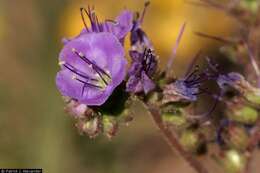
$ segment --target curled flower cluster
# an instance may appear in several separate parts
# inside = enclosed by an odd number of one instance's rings
[[[125,10],[114,20],[99,21],[93,8],[80,9],[82,19],[85,26],[79,35],[70,39],[63,39],[64,46],[59,55],[59,63],[61,67],[56,77],[56,85],[66,102],[66,111],[72,115],[80,132],[94,138],[102,132],[110,138],[116,134],[121,124],[125,124],[133,119],[130,109],[133,102],[137,100],[141,101],[151,113],[158,126],[164,133],[169,142],[178,150],[191,165],[199,163],[187,154],[205,154],[209,145],[217,145],[221,152],[213,154],[219,162],[225,165],[227,160],[232,166],[232,156],[241,159],[241,167],[231,167],[237,172],[244,167],[244,153],[250,153],[258,141],[252,144],[253,138],[260,135],[259,119],[260,101],[260,90],[259,86],[260,74],[256,57],[260,55],[257,49],[256,40],[250,40],[251,34],[244,34],[240,37],[230,40],[201,33],[196,33],[200,36],[220,41],[226,44],[219,50],[229,58],[237,57],[236,63],[240,62],[239,58],[247,52],[249,59],[247,66],[253,67],[255,75],[250,72],[244,77],[240,72],[232,72],[224,73],[219,65],[207,58],[207,66],[204,70],[197,65],[193,68],[196,59],[202,56],[198,54],[183,78],[174,78],[170,75],[172,62],[186,25],[182,27],[171,57],[166,69],[158,69],[158,56],[148,36],[142,28],[145,14],[149,3],[146,3],[142,14],[136,13]],[[201,0],[204,4],[215,8],[229,10],[231,16],[238,9],[247,12],[251,15],[255,15],[247,5],[236,3],[228,9],[220,4],[206,0]],[[196,108],[204,94],[210,101],[201,114]],[[249,23],[252,28],[251,35],[256,31],[255,25],[242,16],[235,16],[243,23],[245,28]],[[128,34],[130,34],[130,50],[125,50],[124,42]],[[201,172],[205,172],[204,168],[194,165],[195,169]],[[257,86],[247,80],[253,78],[258,82]],[[131,59],[129,66],[126,57],[128,52]],[[88,17],[90,26],[85,22]],[[216,89],[209,89],[213,84]],[[220,153],[224,151],[224,159]],[[230,173],[230,169],[230,165],[226,165]]]

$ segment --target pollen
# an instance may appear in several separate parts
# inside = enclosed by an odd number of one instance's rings
[[[62,66],[63,65],[67,63],[64,61],[60,61],[59,60],[58,65]]]

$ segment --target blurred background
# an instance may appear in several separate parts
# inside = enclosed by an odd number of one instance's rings
[[[80,6],[95,5],[98,14],[102,19],[106,18],[113,19],[121,10],[125,8],[135,11],[142,11],[144,0],[4,0],[0,0],[0,63],[1,67],[0,74],[0,167],[11,168],[43,168],[44,172],[53,173],[73,172],[84,173],[172,173],[183,171],[187,173],[194,171],[188,165],[171,152],[168,146],[154,125],[149,115],[141,111],[136,111],[135,120],[127,127],[123,127],[117,136],[111,141],[104,137],[91,140],[78,134],[73,121],[63,110],[64,104],[62,99],[55,86],[55,74],[59,70],[58,61],[58,54],[62,47],[61,41],[62,37],[71,37],[77,35],[83,27],[79,11]],[[195,30],[218,36],[229,36],[236,31],[236,23],[221,12],[212,9],[195,6],[183,0],[151,0],[151,4],[145,18],[144,28],[154,44],[162,65],[164,65],[171,52],[182,23],[187,22],[187,28],[178,50],[177,58],[174,63],[174,72],[176,76],[180,76],[188,66],[193,56],[200,50],[216,58],[213,54],[217,51],[219,45],[215,42],[194,35]]]

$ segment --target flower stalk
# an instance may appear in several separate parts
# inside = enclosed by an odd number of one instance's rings
[[[162,120],[159,109],[157,106],[150,104],[147,105],[147,106],[150,113],[154,121],[154,122],[159,129],[171,148],[175,152],[176,150],[178,154],[198,173],[209,173],[205,167],[190,153],[184,150],[184,149],[181,144],[180,144],[178,139],[172,131],[166,126]]]

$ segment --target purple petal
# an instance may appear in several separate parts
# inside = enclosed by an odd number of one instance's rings
[[[143,86],[145,94],[146,94],[155,88],[155,84],[154,83],[145,73],[146,72],[142,72],[142,76]]]
[[[124,50],[121,44],[117,38],[113,34],[107,33],[88,33],[80,36],[72,40],[65,45],[60,54],[60,61],[67,63],[78,71],[82,74],[86,74],[87,77],[95,79],[99,77],[96,72],[96,70],[84,61],[74,52],[71,50],[73,49],[82,54],[90,61],[101,69],[109,73],[111,80],[104,88],[93,87],[85,85],[81,82],[72,78],[75,74],[63,66],[61,70],[57,75],[56,80],[57,87],[64,96],[68,96],[72,98],[76,99],[81,103],[88,105],[102,105],[106,101],[113,91],[123,80],[125,76],[126,63],[128,63],[124,57]],[[93,82],[81,76],[77,75],[76,78],[91,84]]]
[[[108,24],[109,28],[112,32],[118,39],[122,39],[126,36],[128,32],[130,32],[133,26],[133,13],[129,11],[126,10],[122,12],[121,13],[116,19],[116,22],[118,23],[110,23]]]
[[[131,75],[127,82],[126,87],[126,91],[129,92],[138,93],[143,91],[143,87],[141,79],[133,75],[132,77]]]

